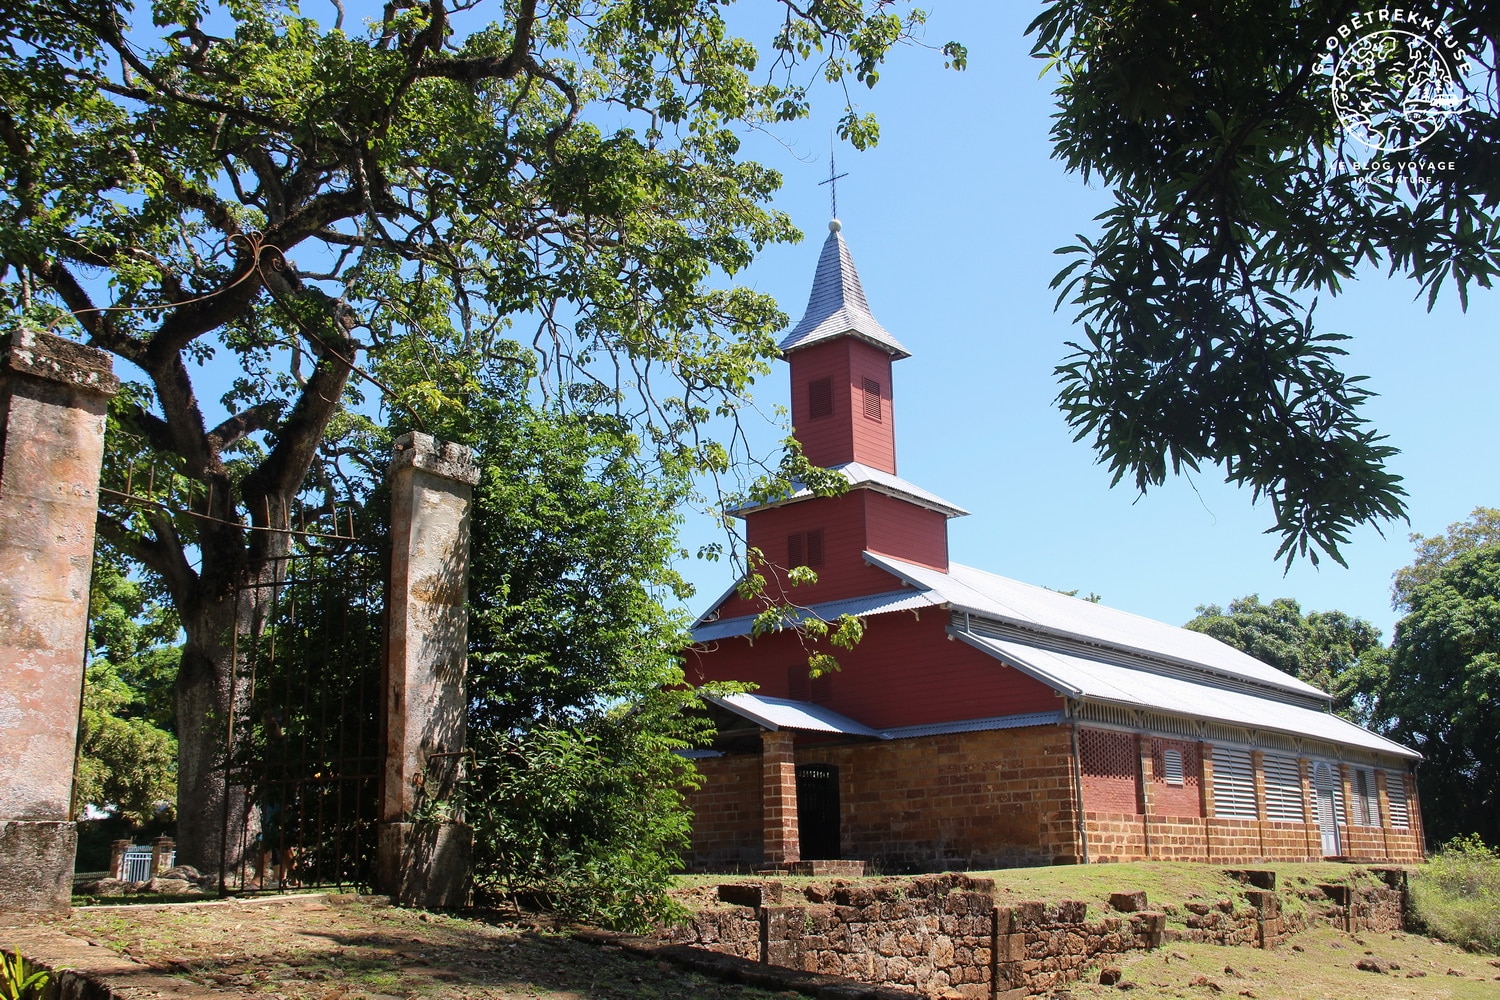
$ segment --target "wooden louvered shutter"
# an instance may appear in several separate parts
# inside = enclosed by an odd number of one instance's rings
[[[808,383],[809,414],[810,418],[818,418],[832,416],[834,409],[833,401],[832,380],[831,376],[813,380]]]
[[[792,568],[805,565],[803,542],[803,534],[790,534],[787,539],[787,567]]]
[[[880,382],[866,377],[863,381],[863,410],[866,417],[878,421],[882,419],[882,411],[881,396],[882,388]]]
[[[823,529],[817,529],[806,532],[806,565],[813,567],[822,565],[824,560],[823,545]]]

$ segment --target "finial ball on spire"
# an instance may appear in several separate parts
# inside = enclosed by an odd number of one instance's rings
[[[828,227],[829,231],[833,233],[837,233],[841,231],[842,227],[841,221],[835,218],[829,222]]]

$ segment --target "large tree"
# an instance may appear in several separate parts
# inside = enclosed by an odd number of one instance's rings
[[[1280,597],[1265,605],[1256,594],[1229,602],[1227,610],[1216,605],[1198,606],[1196,617],[1184,626],[1209,635],[1334,696],[1334,711],[1361,724],[1369,723],[1369,677],[1383,674],[1385,653],[1380,643],[1380,630],[1368,621],[1337,611],[1303,613],[1297,600]]]
[[[232,861],[219,828],[227,793],[214,753],[235,698],[232,639],[252,626],[289,550],[300,506],[336,493],[335,447],[350,401],[402,376],[385,405],[421,418],[455,402],[453,358],[492,357],[521,350],[505,336],[525,341],[546,377],[538,391],[593,382],[561,403],[619,411],[660,458],[687,468],[722,469],[728,450],[695,434],[715,411],[728,413],[770,354],[781,316],[771,299],[742,288],[710,289],[710,276],[737,273],[764,243],[796,238],[788,219],[766,207],[779,175],[740,156],[740,131],[806,115],[814,81],[874,83],[884,56],[922,17],[903,3],[775,5],[778,26],[762,47],[734,36],[717,1],[567,0],[557,3],[389,2],[380,21],[355,26],[335,0],[322,24],[288,1],[250,0],[214,7],[192,0],[61,0],[5,5],[0,21],[0,287],[7,323],[49,326],[118,355],[132,385],[117,405],[105,486],[139,499],[100,515],[100,536],[161,579],[187,635],[176,685],[180,788],[192,791],[178,822],[183,861],[212,869]],[[858,146],[874,140],[875,125],[847,103],[840,130]]]
[[[1048,61],[1058,80],[1054,153],[1067,167],[1114,190],[1098,231],[1059,251],[1074,258],[1054,281],[1083,326],[1073,354],[1059,367],[1061,406],[1079,438],[1088,437],[1115,477],[1146,491],[1172,473],[1218,464],[1230,481],[1269,498],[1284,557],[1335,558],[1353,526],[1403,516],[1405,491],[1385,463],[1395,452],[1360,412],[1370,392],[1361,378],[1343,370],[1341,336],[1314,326],[1316,296],[1338,293],[1362,265],[1375,264],[1415,280],[1432,298],[1448,288],[1466,305],[1471,286],[1488,287],[1500,272],[1500,133],[1496,63],[1500,8],[1489,0],[1452,0],[1414,5],[1365,5],[1352,0],[1228,0],[1211,4],[1160,0],[1052,0],[1031,25],[1035,55]],[[1421,93],[1426,76],[1374,72],[1357,80],[1403,107],[1454,97],[1420,146],[1375,155],[1345,129],[1335,110],[1329,56],[1358,31],[1397,27],[1432,32],[1445,25],[1438,42],[1458,87],[1451,96]],[[1425,136],[1417,130],[1435,119],[1396,117],[1395,148]],[[1410,10],[1427,28],[1389,22]],[[1469,56],[1469,73],[1462,72],[1452,54]]]
[[[1377,715],[1386,734],[1419,750],[1426,758],[1417,770],[1428,842],[1439,844],[1455,837],[1476,833],[1488,843],[1500,842],[1500,685],[1500,543],[1490,542],[1457,553],[1405,596],[1408,613],[1396,626],[1388,678],[1378,689]]]

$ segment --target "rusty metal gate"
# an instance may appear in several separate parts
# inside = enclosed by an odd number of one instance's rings
[[[236,637],[236,689],[242,692],[225,755],[226,785],[244,794],[226,796],[225,844],[239,843],[242,868],[225,881],[247,892],[317,886],[369,887],[374,864],[376,819],[384,745],[380,714],[381,646],[385,567],[377,552],[353,546],[294,554],[280,582],[264,584],[259,605],[265,609],[251,635]],[[243,803],[244,815],[231,815],[230,800]]]

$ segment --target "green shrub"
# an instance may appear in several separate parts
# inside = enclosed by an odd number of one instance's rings
[[[1415,873],[1410,884],[1413,915],[1418,925],[1429,934],[1474,951],[1500,952],[1500,856],[1474,834],[1464,838],[1457,838],[1446,845]]]
[[[18,951],[12,955],[0,950],[0,1000],[26,1000],[39,996],[46,986],[51,976],[49,970],[32,968],[28,971],[24,958]]]

